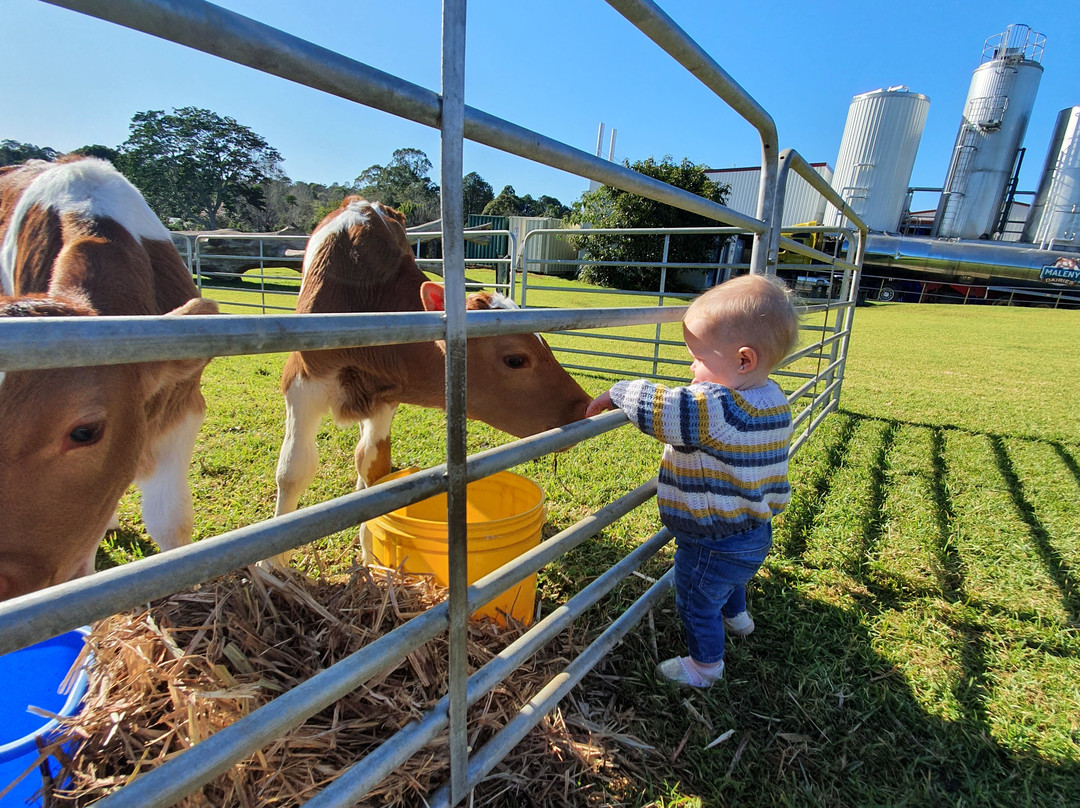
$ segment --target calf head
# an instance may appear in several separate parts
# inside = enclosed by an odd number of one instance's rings
[[[591,398],[557,361],[545,340],[537,334],[527,333],[470,338],[467,342],[467,417],[483,421],[516,437],[524,437],[582,419]],[[515,304],[500,295],[481,292],[468,295],[467,309],[517,308]],[[441,284],[426,282],[420,287],[423,304],[427,311],[444,311],[444,289]]]
[[[122,496],[135,477],[147,442],[153,407],[159,407],[163,389],[178,379],[198,376],[208,359],[0,373],[0,532],[0,599],[14,597],[92,572],[95,552]],[[0,317],[95,315],[95,311],[74,297],[0,298]],[[172,313],[213,313],[217,305],[197,298]]]

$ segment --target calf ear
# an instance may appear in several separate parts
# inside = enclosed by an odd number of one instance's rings
[[[445,290],[443,285],[438,283],[428,281],[422,283],[420,291],[422,303],[426,311],[444,311]]]
[[[193,378],[197,379],[210,360],[210,357],[147,363],[141,366],[142,370],[141,374],[143,386],[148,399],[167,388],[187,381]],[[204,298],[193,298],[181,306],[167,313],[167,316],[198,315],[211,315],[220,313],[216,301]]]
[[[392,216],[395,219],[405,228],[406,223],[406,219],[405,215],[395,208],[379,203],[388,215]]]

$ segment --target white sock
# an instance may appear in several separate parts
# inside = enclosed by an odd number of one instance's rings
[[[704,682],[711,682],[715,680],[723,669],[723,659],[713,663],[704,663],[696,661],[691,657],[686,657],[687,661],[689,665],[700,678]]]

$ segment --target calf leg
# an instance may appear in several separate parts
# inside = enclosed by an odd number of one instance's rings
[[[386,404],[380,406],[360,422],[360,437],[354,453],[357,476],[356,490],[363,490],[391,472],[391,444],[390,435],[392,421],[397,409],[398,404]],[[375,561],[372,551],[372,539],[366,524],[361,524],[359,530],[362,564],[369,565]]]
[[[317,431],[323,418],[330,408],[329,400],[326,388],[323,384],[297,376],[285,391],[286,417],[285,434],[276,469],[277,494],[275,516],[279,516],[296,511],[300,497],[315,477],[318,467]],[[286,567],[293,552],[289,551],[276,556],[274,561]]]
[[[205,414],[201,409],[189,413],[160,437],[150,449],[154,464],[149,474],[135,481],[142,494],[142,516],[148,532],[162,550],[177,549],[190,541],[193,528],[194,512],[188,474],[198,432]]]
[[[318,467],[317,432],[323,418],[330,408],[325,388],[322,384],[297,377],[285,392],[286,416],[285,433],[276,469],[277,494],[275,516],[279,516],[296,510],[301,495],[315,477]]]

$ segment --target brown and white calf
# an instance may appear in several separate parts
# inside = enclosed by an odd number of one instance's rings
[[[278,490],[276,516],[296,510],[299,498],[316,474],[318,463],[316,434],[322,419],[329,411],[339,425],[360,424],[360,437],[355,452],[358,491],[391,471],[391,422],[400,403],[445,409],[445,342],[437,341],[396,345],[292,353],[286,363],[281,384],[286,404],[286,428],[276,473]],[[444,311],[443,285],[428,281],[416,264],[406,237],[403,215],[388,206],[351,196],[319,223],[306,248],[297,313]],[[544,339],[532,333],[472,338],[467,341],[467,415],[516,436],[526,436],[582,419],[590,397],[557,362]],[[514,306],[500,296],[484,292],[470,295],[466,307],[476,309]],[[364,559],[368,561],[370,548],[364,538]]]
[[[198,385],[207,359],[0,373],[0,599],[14,597],[92,572],[96,549],[114,517],[119,500],[133,480],[142,491],[142,513],[149,534],[165,550],[190,541],[194,512],[186,473],[206,407]],[[168,233],[133,186],[107,162],[94,158],[47,163],[40,160],[0,170],[0,317],[216,314],[216,303],[201,298]]]

